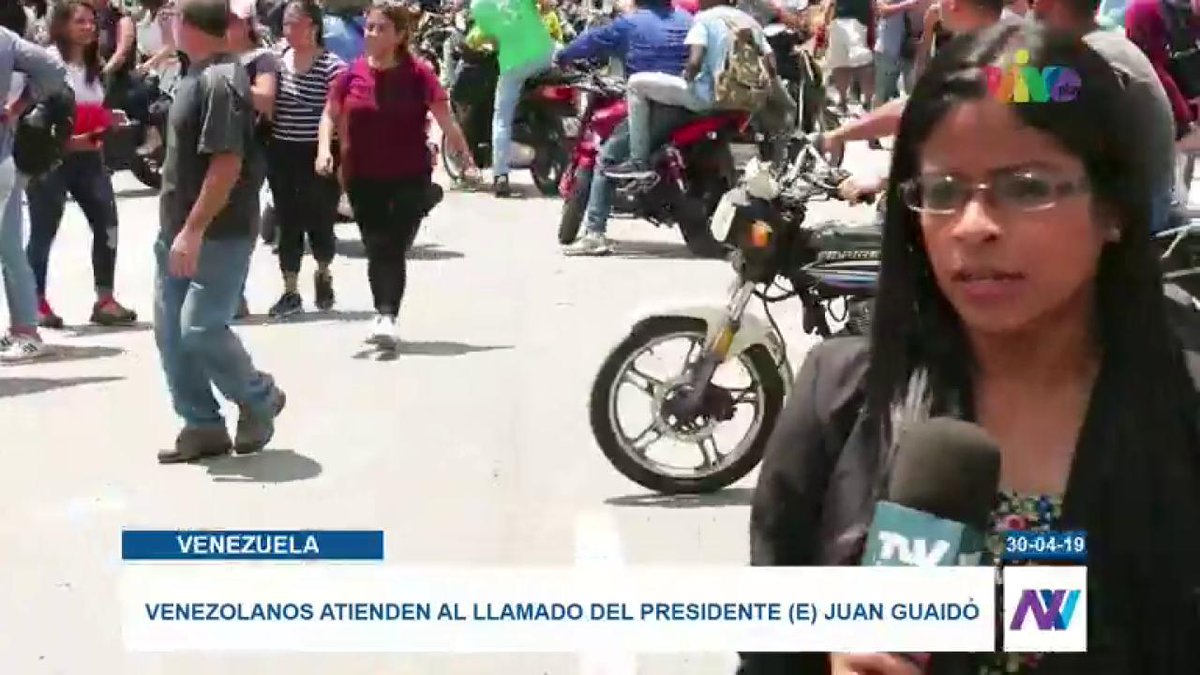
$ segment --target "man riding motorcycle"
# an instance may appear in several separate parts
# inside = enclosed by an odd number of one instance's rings
[[[495,195],[507,198],[511,193],[508,175],[513,121],[525,81],[551,68],[556,43],[549,34],[535,0],[472,0],[471,13],[475,23],[475,31],[496,45],[499,69],[499,78],[496,85],[492,126],[492,166]]]
[[[627,76],[643,72],[657,72],[677,75],[683,71],[690,54],[684,40],[693,23],[690,15],[671,6],[668,0],[637,0],[638,9],[619,17],[609,24],[587,30],[556,55],[556,63],[563,64],[578,61],[604,60],[615,57],[622,60]],[[564,251],[567,255],[606,255],[612,250],[605,234],[611,206],[612,187],[605,173],[607,169],[627,159],[629,155],[629,125],[626,119],[613,133],[601,148],[598,165],[593,175],[586,213],[586,230],[583,236]]]

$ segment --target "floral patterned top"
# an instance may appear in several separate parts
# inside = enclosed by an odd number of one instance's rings
[[[987,548],[999,568],[1004,545],[1004,533],[1013,530],[1031,530],[1038,531],[1055,529],[1061,516],[1062,502],[1060,497],[1036,495],[1021,495],[1011,492],[1001,492],[998,496],[997,506],[993,512],[993,527],[987,538]],[[984,659],[977,675],[1014,675],[1031,672],[1040,660],[1041,654],[996,654]],[[1011,562],[1003,564],[1017,565],[1022,563]]]

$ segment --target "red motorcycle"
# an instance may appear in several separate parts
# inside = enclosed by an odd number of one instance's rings
[[[729,138],[747,128],[748,116],[742,113],[718,112],[706,116],[660,105],[654,114],[675,115],[678,120],[668,138],[650,158],[655,173],[647,178],[610,179],[614,186],[611,216],[644,219],[658,226],[678,225],[689,250],[700,256],[724,256],[725,250],[713,237],[709,228],[710,218],[723,195],[736,184],[737,174]],[[559,244],[567,245],[575,240],[583,220],[601,147],[627,115],[624,82],[592,74],[572,84],[583,93],[586,102],[571,160],[558,186],[564,202],[558,235]]]

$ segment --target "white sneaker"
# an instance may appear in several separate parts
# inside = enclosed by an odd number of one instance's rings
[[[382,318],[384,319],[385,332],[381,339],[376,343],[380,348],[393,350],[398,348],[400,344],[399,328],[397,318],[392,316],[387,316]]]
[[[9,336],[5,340],[8,344],[7,348],[0,352],[0,363],[9,364],[16,364],[25,363],[49,356],[52,352],[51,348],[47,345],[42,340],[23,336]]]
[[[611,244],[604,234],[599,233],[588,230],[584,235],[568,246],[563,249],[564,255],[571,256],[601,256],[610,254],[612,250]]]
[[[374,319],[365,343],[378,345],[385,341],[390,334],[389,330],[388,317],[379,313]]]

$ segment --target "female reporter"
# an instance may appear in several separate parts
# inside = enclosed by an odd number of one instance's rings
[[[367,341],[387,348],[398,345],[397,317],[406,287],[406,254],[422,221],[441,193],[432,182],[432,154],[428,145],[427,116],[431,113],[444,133],[444,141],[457,151],[471,176],[477,173],[466,142],[449,109],[447,96],[431,66],[411,53],[412,28],[419,15],[400,2],[383,1],[372,6],[367,13],[364,56],[357,59],[333,85],[321,124],[317,170],[326,176],[334,173],[333,140],[335,133],[340,142],[341,171],[367,254],[367,270],[377,316]]]
[[[751,515],[752,564],[774,566],[857,565],[874,504],[881,498],[898,431],[913,421],[943,414],[978,423],[998,441],[1002,451],[1001,493],[997,495],[992,550],[1006,528],[1046,528],[1089,532],[1089,653],[1013,656],[934,655],[927,671],[891,655],[745,654],[742,675],[824,672],[896,675],[915,673],[1191,673],[1200,659],[1200,451],[1197,386],[1200,362],[1179,343],[1148,234],[1151,192],[1121,105],[1120,84],[1104,59],[1076,40],[1027,25],[1002,25],[949,44],[917,84],[900,125],[887,195],[882,270],[870,340],[832,339],[812,349],[766,453]],[[988,96],[986,67],[1009,65],[1018,49],[1028,49],[1031,65],[1073,68],[1083,85],[1071,101],[1009,104]]]

